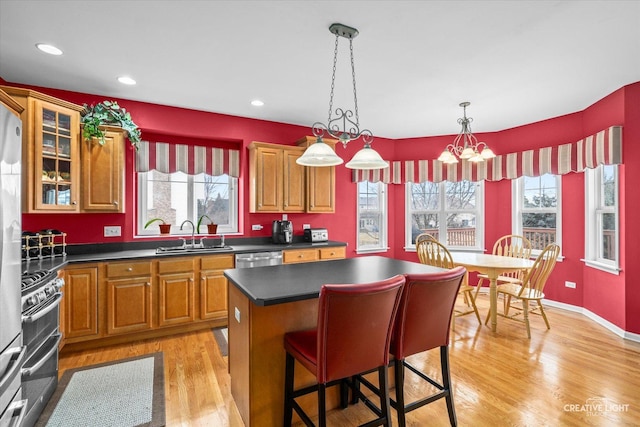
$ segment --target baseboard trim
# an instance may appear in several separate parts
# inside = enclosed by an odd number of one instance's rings
[[[585,308],[565,303],[552,300],[544,299],[544,304],[547,306],[561,309],[582,314],[601,326],[607,329],[616,335],[627,340],[640,343],[640,334],[631,333],[623,329],[607,320]],[[490,289],[483,287],[479,292],[479,293],[488,295]]]

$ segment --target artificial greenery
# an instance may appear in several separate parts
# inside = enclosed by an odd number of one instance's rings
[[[137,151],[138,145],[141,141],[141,131],[133,121],[129,112],[124,108],[119,106],[117,102],[106,100],[97,104],[90,106],[84,103],[84,110],[82,113],[81,122],[83,125],[83,138],[89,140],[95,137],[102,146],[105,142],[104,137],[106,136],[100,126],[105,125],[114,125],[122,127],[128,134],[128,139]]]
[[[201,225],[204,218],[207,218],[210,222],[211,224],[215,224],[213,220],[208,216],[206,214],[201,216],[200,216],[197,223],[197,233],[200,233],[200,225]]]
[[[166,223],[163,219],[159,218],[152,218],[147,221],[144,226],[144,229],[148,228],[148,226],[149,226],[155,222],[159,222],[162,224],[166,224]]]

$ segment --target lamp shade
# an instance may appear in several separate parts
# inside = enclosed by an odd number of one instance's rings
[[[311,144],[305,151],[302,156],[295,160],[297,164],[305,166],[318,167],[335,166],[343,163],[343,161],[330,146],[323,142],[321,137],[318,137],[315,143]]]
[[[350,169],[381,169],[386,168],[389,166],[388,162],[384,161],[381,157],[376,151],[371,148],[369,144],[365,144],[364,148],[358,151],[349,162],[344,165]]]

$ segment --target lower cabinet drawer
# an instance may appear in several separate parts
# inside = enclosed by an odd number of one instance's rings
[[[286,264],[291,263],[308,262],[315,261],[319,260],[319,251],[316,249],[305,249],[303,250],[293,250],[283,251],[283,263]]]
[[[111,262],[106,265],[107,277],[126,277],[147,276],[151,274],[152,266],[150,261],[145,261],[143,262]]]
[[[331,247],[329,248],[324,248],[320,249],[320,260],[337,259],[341,259],[346,257],[346,247]]]

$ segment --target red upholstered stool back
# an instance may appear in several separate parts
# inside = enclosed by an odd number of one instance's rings
[[[404,276],[398,275],[383,281],[368,284],[348,285],[324,285],[321,290],[319,300],[317,338],[317,383],[324,383],[337,379],[344,378],[388,364],[392,327],[405,281]]]
[[[405,275],[407,280],[402,293],[402,298],[395,321],[393,339],[390,350],[396,359],[403,359],[411,355],[441,346],[448,346],[452,312],[460,286],[466,272],[465,267],[457,267],[447,271],[436,273],[417,274]]]

